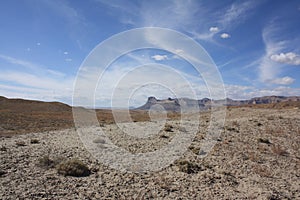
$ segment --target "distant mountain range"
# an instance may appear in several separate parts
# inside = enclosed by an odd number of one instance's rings
[[[188,110],[192,110],[198,108],[201,110],[207,110],[211,108],[212,104],[222,105],[227,106],[244,106],[272,108],[296,107],[300,108],[300,96],[292,96],[288,97],[284,96],[265,96],[263,97],[256,97],[249,100],[234,100],[229,98],[221,100],[214,100],[207,98],[205,98],[198,100],[186,98],[170,98],[162,100],[157,99],[154,97],[149,97],[147,101],[144,105],[137,108],[129,108],[132,110],[149,110],[150,108],[155,109],[155,104],[158,110],[162,106],[165,110],[170,111],[180,111],[182,107]],[[4,97],[0,96],[0,112],[4,110],[6,111],[21,112],[61,112],[72,112],[72,107],[66,104],[58,102],[47,102],[31,100],[17,99],[11,99]],[[104,110],[102,109],[96,109],[99,110]]]
[[[212,104],[228,106],[241,106],[254,105],[269,104],[273,104],[285,102],[295,102],[299,103],[300,101],[300,96],[292,96],[288,97],[282,96],[266,96],[262,97],[258,97],[252,98],[249,100],[234,100],[229,98],[221,100],[214,100],[207,98],[205,98],[198,100],[186,98],[170,98],[162,100],[157,99],[154,97],[149,97],[147,101],[143,106],[136,108],[136,109],[140,110],[144,110],[155,109],[155,104],[158,110],[160,108],[156,105],[158,105],[162,106],[165,110],[170,111],[180,111],[182,107],[183,107],[188,110],[196,109],[198,108],[201,110],[207,110],[211,108]]]

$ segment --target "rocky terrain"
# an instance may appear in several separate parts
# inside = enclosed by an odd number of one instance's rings
[[[197,130],[197,134],[184,154],[170,165],[156,172],[134,173],[116,170],[98,160],[86,150],[75,128],[71,126],[66,129],[59,125],[59,130],[47,130],[42,127],[52,127],[53,121],[58,124],[61,119],[53,117],[55,110],[51,109],[46,111],[50,113],[41,118],[46,119],[50,115],[53,120],[49,119],[49,124],[43,123],[36,123],[32,124],[34,132],[25,134],[13,134],[12,131],[0,137],[0,199],[271,199],[300,199],[300,109],[294,104],[277,108],[253,107],[228,107],[225,127],[213,149],[205,158],[199,158],[200,143],[205,137],[211,118],[210,112],[201,112],[199,125],[195,126],[196,121],[190,121],[191,127]],[[156,128],[158,122],[146,120],[145,113],[136,111],[134,114],[137,120],[130,123],[125,121],[118,125],[111,122],[107,112],[100,122],[100,126],[94,130],[103,130],[114,144],[134,154],[157,150],[171,141],[182,129],[178,117],[169,117],[164,126],[153,135],[145,139],[136,138],[127,135],[123,132],[134,131],[133,124],[145,127],[145,133]],[[4,107],[2,103],[1,116],[1,128],[21,124],[14,114],[15,120],[5,121],[3,114],[9,118],[9,112],[13,113],[12,108]],[[22,107],[24,115],[34,116],[33,120],[42,113],[40,108],[31,115]],[[99,140],[94,140],[91,142],[106,146],[105,141]],[[65,105],[55,104],[60,108]]]

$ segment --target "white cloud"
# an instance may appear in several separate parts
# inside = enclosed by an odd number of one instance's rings
[[[168,56],[166,55],[155,55],[150,57],[157,61],[160,61],[168,59]]]
[[[214,27],[210,27],[209,31],[215,33],[219,31],[219,28],[215,26]]]
[[[220,36],[221,38],[226,39],[232,37],[227,33],[222,33]]]
[[[68,52],[66,51],[62,54],[67,55],[68,55]]]
[[[73,60],[70,58],[66,58],[65,61],[67,62],[71,62]]]
[[[40,46],[42,44],[38,42],[37,45],[38,46]]]
[[[296,80],[290,77],[286,76],[281,78],[277,78],[267,81],[270,83],[282,85],[289,85],[291,84]]]
[[[300,55],[298,55],[292,52],[290,52],[286,53],[274,54],[270,56],[270,59],[274,61],[279,63],[283,63],[293,65],[300,65]]]

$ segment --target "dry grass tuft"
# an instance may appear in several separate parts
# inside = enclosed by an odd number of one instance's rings
[[[164,131],[169,132],[173,132],[173,128],[175,128],[173,126],[169,124],[165,124]]]
[[[34,138],[30,140],[30,143],[33,144],[38,144],[39,142],[39,140],[35,138]]]
[[[61,157],[53,158],[53,159],[48,156],[50,155],[45,155],[47,156],[44,156],[38,159],[38,161],[37,165],[40,167],[47,169],[53,168],[63,160],[63,158]]]
[[[19,146],[26,146],[26,143],[23,141],[16,141],[16,145]]]

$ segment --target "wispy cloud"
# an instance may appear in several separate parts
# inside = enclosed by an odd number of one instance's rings
[[[219,23],[223,30],[224,29],[229,29],[233,27],[238,25],[238,24],[242,23],[251,16],[251,12],[258,4],[258,2],[256,1],[248,1],[240,2],[242,1],[238,1],[232,4],[225,10],[225,14],[224,15],[224,11],[220,11],[219,15],[220,15],[219,19]]]
[[[17,65],[31,69],[37,69],[41,67],[41,66],[27,61],[21,60],[23,59],[18,59],[13,57],[1,54],[0,55],[0,59],[2,59],[9,63]]]
[[[78,11],[67,2],[69,1],[61,0],[52,0],[50,1],[44,1],[40,2],[43,3],[50,9],[58,15],[62,17],[68,24],[69,25],[85,25],[86,23],[86,22],[85,18],[81,15],[80,15]]]
[[[19,97],[22,98],[28,98],[44,100],[48,101],[55,100],[59,100],[65,102],[70,103],[70,99],[72,95],[72,90],[74,77],[67,77],[64,73],[27,61],[4,55],[0,55],[0,59],[2,59],[8,63],[13,65],[12,67],[6,70],[2,70],[2,72],[0,75],[0,83],[1,81],[0,90],[2,95]],[[19,66],[26,68],[22,70],[20,70],[14,67]]]
[[[65,76],[64,75],[64,74],[60,72],[53,70],[49,69],[46,67],[42,65],[38,64],[32,62],[17,58],[1,54],[0,55],[0,59],[1,59],[5,61],[10,64],[12,64],[16,66],[20,66],[26,68],[23,70],[31,70],[33,73],[38,74],[49,73],[53,75]]]

